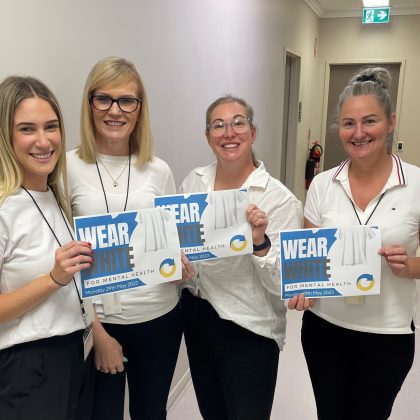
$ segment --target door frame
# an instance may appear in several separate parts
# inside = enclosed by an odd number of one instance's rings
[[[291,57],[291,68],[290,75],[288,109],[286,153],[287,153],[284,184],[292,191],[294,190],[295,174],[295,165],[297,150],[298,114],[299,106],[301,63],[302,61],[301,54],[285,46],[283,55],[284,59],[283,64],[283,69],[285,69],[287,60],[287,56]],[[284,142],[283,133],[283,125],[286,121],[283,121],[282,125],[280,153],[284,153],[283,146]],[[283,81],[283,108],[284,106],[285,80]],[[280,168],[280,175],[282,172],[282,168]],[[282,160],[280,155],[280,157],[280,163]]]
[[[354,59],[332,60],[325,61],[323,98],[321,136],[321,146],[325,148],[325,141],[327,129],[328,111],[329,81],[330,83],[330,69],[332,65],[348,65],[346,64],[356,65],[360,64],[362,66],[372,64],[400,64],[400,69],[398,85],[398,91],[396,103],[396,125],[394,131],[394,133],[398,132],[400,121],[401,102],[402,98],[404,84],[406,61],[406,59],[400,58],[393,59]],[[320,168],[321,172],[323,169],[323,159],[321,159]]]

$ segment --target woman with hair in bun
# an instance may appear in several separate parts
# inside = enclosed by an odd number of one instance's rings
[[[194,264],[195,275],[191,281],[185,283],[181,303],[184,320],[184,332],[192,379],[202,417],[206,420],[269,420],[275,391],[279,358],[279,353],[285,343],[286,327],[286,306],[280,298],[280,284],[277,267],[277,258],[279,246],[278,235],[279,230],[300,228],[302,221],[302,205],[292,193],[278,180],[270,176],[263,163],[255,158],[252,148],[257,136],[253,107],[242,98],[226,95],[215,100],[208,108],[206,114],[206,139],[214,154],[216,162],[210,165],[193,169],[184,180],[181,187],[183,193],[207,192],[234,189],[248,189],[250,203],[245,214],[252,230],[253,254],[201,261]]]
[[[304,313],[302,328],[302,343],[314,391],[319,420],[380,420],[389,418],[394,401],[413,363],[414,352],[415,278],[420,275],[420,258],[415,256],[419,241],[420,217],[420,169],[402,161],[397,155],[387,153],[387,137],[395,129],[396,119],[388,89],[392,78],[385,68],[376,67],[363,69],[351,79],[340,96],[337,109],[339,135],[349,158],[340,165],[315,177],[309,189],[304,212],[306,228],[327,227],[338,227],[369,224],[379,226],[381,230],[382,248],[378,251],[382,255],[381,272],[381,291],[379,295],[365,296],[362,300],[353,298],[335,298],[312,300],[301,295],[289,300],[289,308],[301,310],[311,308]]]

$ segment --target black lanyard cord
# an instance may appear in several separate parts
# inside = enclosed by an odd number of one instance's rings
[[[131,148],[129,145],[128,169],[128,175],[126,193],[126,197],[124,206],[123,211],[125,211],[127,207],[128,198],[129,192],[130,179],[131,169]],[[97,161],[95,161],[95,163],[97,170],[103,193],[106,206],[106,210],[108,214],[109,212],[109,208],[106,193],[103,182],[102,178]]]
[[[386,192],[385,190],[381,195],[379,199],[371,213],[365,223],[363,224],[362,223],[357,212],[355,205],[351,198],[349,196],[349,199],[351,203],[355,214],[358,220],[360,225],[366,225],[367,225],[369,221],[373,215]]]
[[[22,186],[22,188],[29,196],[38,210],[54,237],[60,248],[62,245],[54,230],[47,219],[45,215],[41,209],[33,196],[26,188]],[[87,328],[87,324],[86,317],[87,317],[83,302],[74,277],[73,275],[72,279],[74,286],[76,290],[80,305],[83,319]],[[59,210],[66,227],[72,240],[74,240],[74,238],[70,228],[64,215],[63,211],[53,190],[48,186],[52,193],[56,201]]]

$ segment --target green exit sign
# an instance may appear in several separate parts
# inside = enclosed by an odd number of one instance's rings
[[[389,23],[390,17],[390,7],[380,7],[376,8],[364,8],[363,11],[363,17],[362,22],[363,24],[378,23]]]

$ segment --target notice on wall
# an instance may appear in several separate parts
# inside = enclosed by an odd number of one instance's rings
[[[191,261],[196,261],[248,254],[253,252],[251,227],[246,218],[246,210],[249,203],[248,192],[243,190],[224,190],[205,193],[183,194],[155,197],[155,207],[170,210],[175,217],[181,248]]]
[[[279,232],[280,256],[281,290],[282,299],[288,299],[297,294],[303,293],[308,297],[320,298],[329,297],[371,295],[380,294],[381,256],[377,253],[381,246],[381,240],[380,229],[375,226],[359,226],[336,228],[304,229]]]
[[[90,242],[92,246],[94,261],[90,269],[81,270],[82,298],[87,298],[99,295],[124,291],[134,288],[178,280],[182,277],[181,254],[174,214],[163,209],[152,208],[135,211],[78,217],[74,217],[76,237],[79,240]]]

